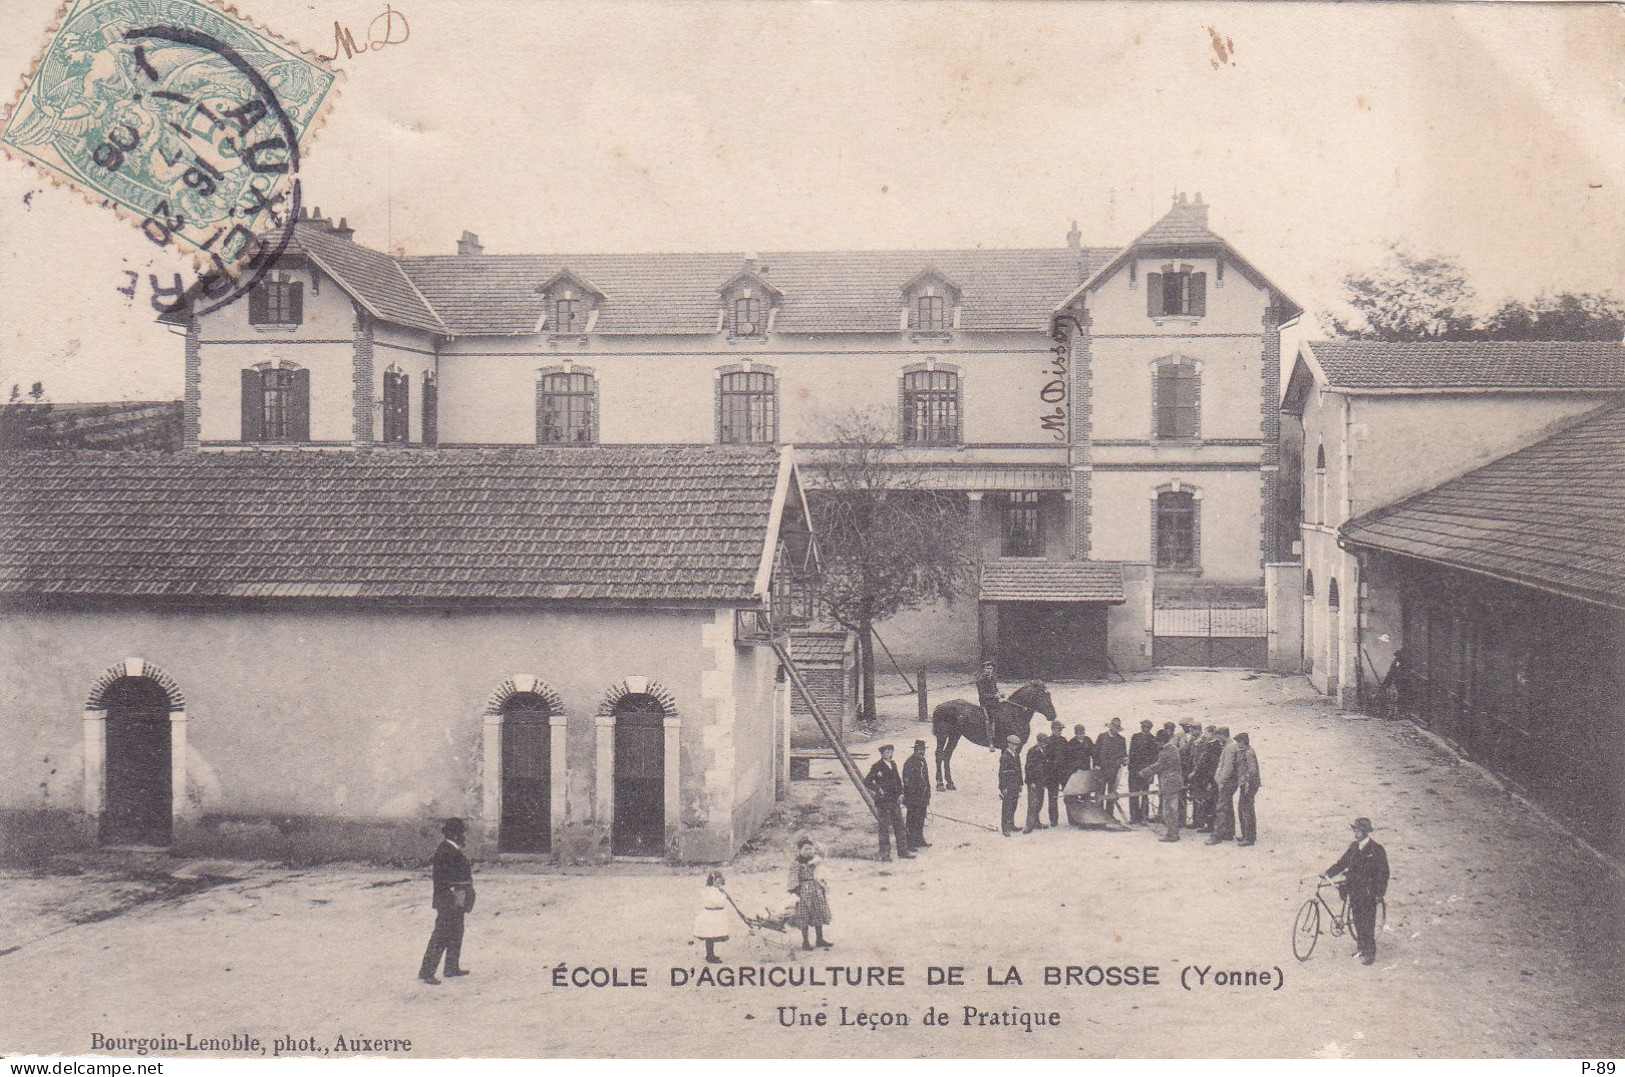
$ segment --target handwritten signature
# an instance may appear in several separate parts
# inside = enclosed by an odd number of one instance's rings
[[[411,30],[406,16],[386,3],[384,10],[369,23],[363,42],[358,44],[351,31],[338,20],[334,21],[335,45],[334,54],[323,58],[331,61],[339,58],[341,52],[346,59],[371,51],[376,52],[389,46],[402,44],[409,40]]]

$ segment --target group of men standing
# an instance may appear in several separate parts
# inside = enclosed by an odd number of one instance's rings
[[[872,765],[865,778],[865,784],[874,800],[878,825],[879,860],[892,860],[891,846],[894,840],[900,860],[912,858],[916,850],[931,847],[925,839],[924,826],[932,791],[925,740],[916,740],[911,754],[900,773],[894,761],[895,747],[889,744],[880,746],[878,760]]]
[[[1010,835],[1016,831],[1016,811],[1024,788],[1028,799],[1023,834],[1059,824],[1059,802],[1068,779],[1078,770],[1098,770],[1107,811],[1117,817],[1118,782],[1125,765],[1128,773],[1128,819],[1131,824],[1162,824],[1162,841],[1177,841],[1182,825],[1209,834],[1208,845],[1234,840],[1244,847],[1256,843],[1255,798],[1261,786],[1260,768],[1246,732],[1232,738],[1229,729],[1187,720],[1179,725],[1169,721],[1155,734],[1151,720],[1141,721],[1141,731],[1125,744],[1119,719],[1112,718],[1107,729],[1092,740],[1081,723],[1068,740],[1062,722],[1053,722],[1049,733],[1040,733],[1022,760],[1019,736],[1009,736],[1000,758],[1001,834]],[[1158,804],[1152,806],[1153,781]],[[1047,803],[1048,825],[1042,818]]]
[[[1255,798],[1262,784],[1259,763],[1246,732],[1232,738],[1229,728],[1211,725],[1204,729],[1198,720],[1188,719],[1178,725],[1169,721],[1153,735],[1151,720],[1141,721],[1141,731],[1133,736],[1129,749],[1130,792],[1147,794],[1131,798],[1130,821],[1138,824],[1160,823],[1164,831],[1160,841],[1178,841],[1181,826],[1189,826],[1209,835],[1207,845],[1234,840],[1241,846],[1255,845],[1257,834]],[[1159,806],[1153,816],[1149,793],[1153,779],[1156,783]]]
[[[1015,832],[1015,816],[1023,787],[1027,793],[1027,812],[1022,834],[1058,825],[1060,797],[1070,777],[1079,770],[1099,770],[1110,811],[1116,812],[1115,796],[1121,771],[1129,755],[1119,719],[1112,718],[1107,729],[1091,740],[1082,724],[1075,725],[1073,738],[1067,739],[1063,722],[1053,721],[1049,733],[1040,733],[1023,761],[1020,755],[1021,737],[1009,736],[1000,760],[999,785],[1002,807],[1000,832],[1008,836]],[[1048,807],[1048,825],[1041,820],[1045,803]]]

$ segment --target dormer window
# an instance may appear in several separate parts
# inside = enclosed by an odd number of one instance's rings
[[[765,330],[764,317],[761,301],[753,295],[745,293],[734,300],[732,333],[736,336],[761,336]]]
[[[908,281],[903,288],[904,328],[915,335],[947,336],[955,329],[961,289],[935,268],[927,268]]]
[[[552,332],[559,334],[572,335],[580,332],[584,326],[584,320],[581,315],[580,302],[567,292],[563,297],[556,299],[553,305]]]
[[[286,273],[262,281],[250,292],[249,319],[251,325],[288,326],[297,326],[302,323],[302,283],[291,279]]]
[[[916,305],[916,327],[923,332],[947,332],[950,326],[946,296],[925,293],[917,298]]]
[[[564,268],[535,289],[544,297],[538,332],[545,332],[554,338],[567,337],[584,338],[592,332],[599,308],[606,300],[606,295],[580,275]]]

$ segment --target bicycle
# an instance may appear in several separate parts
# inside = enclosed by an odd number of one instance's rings
[[[1321,933],[1321,920],[1322,908],[1330,921],[1330,933],[1335,937],[1342,937],[1345,933],[1353,935],[1353,927],[1346,886],[1319,875],[1301,877],[1299,883],[1318,878],[1315,894],[1307,899],[1301,907],[1294,921],[1292,941],[1293,951],[1299,961],[1307,961],[1315,948]],[[1334,909],[1323,894],[1328,889],[1336,890],[1341,900],[1340,908]],[[1379,904],[1380,919],[1386,921],[1386,902]]]

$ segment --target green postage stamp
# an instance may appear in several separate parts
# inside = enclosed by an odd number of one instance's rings
[[[0,146],[133,220],[155,245],[193,251],[204,267],[203,292],[221,303],[230,301],[276,258],[298,214],[300,153],[334,95],[337,74],[323,60],[248,22],[232,10],[198,0],[71,0],[6,119]]]

